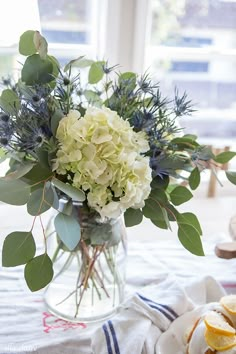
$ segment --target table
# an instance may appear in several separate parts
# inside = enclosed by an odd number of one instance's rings
[[[27,288],[23,279],[23,266],[15,268],[1,268],[0,273],[0,354],[63,354],[92,354],[91,347],[91,339],[98,324],[72,324],[56,318],[50,314],[44,306],[42,298],[43,292],[31,293]],[[166,237],[153,236],[154,230],[147,222],[138,227],[128,230],[129,238],[127,273],[127,295],[148,284],[167,274],[173,274],[180,282],[200,275],[212,275],[224,286],[227,292],[236,293],[236,259],[225,260],[215,257],[214,248],[216,243],[230,240],[230,236],[220,232],[211,236],[206,233],[203,238],[203,242],[206,256],[200,258],[191,254],[182,247],[174,233],[167,233]],[[11,229],[7,223],[7,210],[4,206],[2,213],[4,222],[1,230],[5,232]],[[28,217],[18,213],[16,217],[22,226],[29,223]]]

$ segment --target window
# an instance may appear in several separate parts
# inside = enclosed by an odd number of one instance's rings
[[[186,61],[172,61],[170,70],[173,72],[193,72],[191,73],[200,72],[208,72],[209,63],[208,62]]]
[[[198,111],[193,115],[197,118],[187,118],[183,120],[183,125],[188,126],[191,132],[205,136],[232,137],[236,130],[236,116],[235,112],[236,102],[236,23],[235,19],[236,7],[236,1],[204,0],[183,0],[179,1],[163,0],[151,0],[150,24],[145,55],[145,67],[149,67],[160,83],[162,90],[169,95],[173,94],[175,86],[182,92],[186,91]],[[220,123],[224,121],[224,130]]]
[[[103,0],[50,0],[38,0],[39,11],[41,23],[41,28],[42,34],[46,37],[50,47],[50,52],[59,58],[62,64],[81,55],[87,55],[90,57],[94,57],[98,54],[102,39],[100,34],[103,32],[102,25],[103,27],[102,20],[105,13],[105,1]]]

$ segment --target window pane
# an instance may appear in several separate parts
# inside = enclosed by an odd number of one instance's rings
[[[78,44],[87,44],[91,43],[91,32],[92,28],[91,24],[92,16],[91,8],[93,8],[92,3],[94,1],[82,0],[78,1],[74,0],[38,0],[39,9],[42,29],[42,33],[44,34],[49,42],[57,43]]]
[[[146,61],[145,66],[149,67],[160,83],[162,90],[165,94],[172,95],[176,86],[180,92],[186,91],[198,111],[193,115],[197,118],[187,118],[182,121],[182,125],[188,127],[189,131],[204,136],[221,137],[225,136],[232,137],[236,135],[236,118],[235,114],[236,100],[236,1],[204,0],[152,0],[151,24],[149,43],[146,49]]]

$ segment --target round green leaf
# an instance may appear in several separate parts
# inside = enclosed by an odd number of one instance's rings
[[[49,179],[52,175],[52,171],[51,170],[44,167],[39,163],[35,165],[34,166],[26,175],[25,174],[22,178],[26,183],[31,184],[35,184],[42,181]]]
[[[91,66],[89,72],[88,78],[88,82],[91,84],[94,84],[98,82],[103,78],[104,74],[103,66],[104,62],[94,62]]]
[[[22,81],[26,83],[27,85],[42,84],[48,83],[54,79],[53,76],[53,66],[52,61],[48,59],[42,60],[38,54],[35,54],[27,58],[22,69],[21,73],[21,77]]]
[[[28,30],[21,35],[19,42],[19,53],[25,56],[27,56],[35,54],[37,51],[37,50],[34,44],[34,39],[35,31],[33,30]]]
[[[12,267],[20,265],[25,264],[34,257],[36,249],[35,242],[33,236],[31,232],[18,232],[18,231],[10,234],[6,237],[3,244],[2,255],[2,265],[6,267]]]
[[[28,286],[31,291],[35,291],[39,290],[43,288],[47,285],[49,284],[53,277],[53,267],[52,262],[48,255],[45,253],[34,258],[26,264],[24,274],[26,282]]]
[[[33,191],[30,196],[29,200],[27,204],[27,210],[30,215],[34,216],[39,215],[50,209],[53,203],[54,197],[53,189],[51,187],[47,188],[39,188]]]
[[[61,240],[66,246],[70,251],[74,250],[80,241],[81,233],[80,225],[76,218],[71,215],[66,215],[62,213],[59,213],[56,217],[54,223],[56,231],[58,235]]]
[[[33,168],[34,164],[28,163],[24,164],[19,164],[19,165],[16,170],[11,171],[4,176],[3,178],[5,181],[14,180],[22,177],[26,174]]]
[[[193,196],[191,192],[185,187],[181,186],[177,186],[177,187],[173,189],[173,190],[170,194],[170,196],[171,200],[174,205],[179,205],[186,202],[192,198]]]
[[[141,223],[143,218],[143,214],[141,210],[140,209],[136,209],[130,208],[126,210],[124,214],[125,226],[127,227],[131,227],[137,225]]]
[[[15,115],[18,111],[20,107],[20,101],[16,93],[10,89],[6,89],[2,91],[0,98],[0,106],[3,110],[5,112],[9,114]]]
[[[198,189],[196,188],[199,186],[200,182],[200,172],[198,168],[199,167],[195,167],[191,172],[190,176],[189,177],[189,185],[192,190]]]
[[[8,204],[15,205],[22,205],[26,204],[29,198],[30,194],[30,186],[24,182],[18,179],[16,180],[9,180],[0,179],[0,200]]]

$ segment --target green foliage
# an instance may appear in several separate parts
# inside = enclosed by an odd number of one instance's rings
[[[52,181],[55,187],[57,188],[75,201],[80,202],[84,201],[85,199],[85,195],[83,191],[79,190],[78,189],[55,178],[53,178]]]
[[[18,164],[16,168],[16,169],[11,170],[10,168],[9,172],[3,177],[2,176],[2,180],[8,181],[18,179],[22,177],[28,173],[34,166],[34,164],[32,163],[26,163],[24,164]]]
[[[39,54],[34,54],[34,55],[27,57],[27,58],[23,66],[21,73],[21,78],[23,82],[27,85],[41,84],[45,84],[50,82],[54,79],[53,74],[54,68],[53,64],[51,60],[47,58],[42,60]]]
[[[0,97],[0,161],[10,157],[9,170],[6,175],[0,179],[0,201],[13,205],[27,205],[27,211],[33,217],[32,228],[37,217],[51,208],[57,209],[58,214],[55,220],[55,227],[58,240],[68,252],[75,250],[82,238],[85,243],[93,246],[116,245],[121,239],[116,224],[96,224],[88,236],[80,225],[99,216],[99,209],[91,208],[88,202],[90,186],[81,185],[82,191],[72,185],[77,172],[73,162],[65,174],[54,166],[60,146],[57,131],[61,121],[71,110],[78,111],[83,118],[89,106],[106,107],[114,111],[132,127],[133,131],[147,136],[148,149],[144,154],[148,161],[152,174],[151,191],[142,209],[134,209],[130,206],[124,213],[125,225],[128,227],[140,224],[144,216],[160,229],[171,229],[172,223],[176,223],[178,227],[178,237],[184,247],[195,255],[204,255],[201,240],[202,230],[197,217],[191,212],[180,213],[175,207],[190,200],[193,196],[189,189],[181,185],[182,180],[193,190],[199,188],[201,172],[206,167],[227,163],[236,155],[233,151],[224,152],[215,156],[210,148],[199,144],[196,136],[191,134],[181,135],[182,131],[176,122],[179,117],[193,113],[192,106],[185,93],[181,96],[176,89],[173,102],[162,96],[158,82],[154,84],[147,74],[141,75],[131,72],[116,72],[115,67],[108,67],[107,61],[94,61],[81,56],[65,65],[64,70],[60,66],[57,58],[48,54],[48,45],[46,39],[37,31],[30,30],[22,34],[19,43],[19,53],[27,57],[21,71],[21,78],[15,85],[10,79]],[[3,266],[12,266],[25,264],[25,279],[32,292],[42,288],[51,281],[53,274],[52,263],[47,253],[45,243],[45,253],[35,258],[35,243],[31,232],[16,231],[6,237],[3,247]],[[87,219],[75,214],[73,202],[83,206]],[[226,175],[229,181],[236,185],[236,172],[227,171]],[[113,203],[119,201],[115,191],[109,185],[108,189]],[[66,161],[73,147],[68,138],[68,151],[63,152]],[[118,149],[122,141],[114,143]],[[126,188],[121,188],[125,198]],[[85,175],[90,173],[85,166]],[[137,177],[140,171],[137,165]],[[64,203],[58,203],[62,197]],[[83,83],[86,76],[87,82]],[[77,139],[82,139],[78,134]]]
[[[2,265],[6,267],[12,267],[20,265],[25,264],[33,258],[35,254],[36,249],[35,242],[33,236],[31,232],[21,232],[17,231],[13,232],[6,237],[4,241],[2,253]]]
[[[26,204],[29,198],[30,194],[30,189],[29,185],[22,181],[18,179],[14,180],[6,180],[2,178],[1,180],[0,178],[0,201],[13,205],[22,205]]]
[[[54,193],[52,188],[50,184],[48,187],[44,185],[44,186],[33,191],[30,196],[29,200],[27,204],[27,210],[30,215],[35,216],[40,215],[46,211],[50,209],[53,204],[54,198]]]
[[[225,151],[227,152],[223,152],[214,157],[214,160],[218,163],[223,164],[229,162],[232,158],[236,156],[236,152],[230,151]]]
[[[16,114],[18,111],[20,107],[20,102],[18,97],[15,92],[14,92],[10,89],[6,89],[2,91],[0,98],[0,106],[6,113],[11,114]]]
[[[189,251],[194,254],[198,256],[204,256],[204,253],[199,233],[198,232],[192,225],[183,223],[179,223],[178,233],[178,237],[183,246]]]
[[[234,184],[236,184],[236,172],[226,171],[226,176],[229,181]]]
[[[197,189],[200,183],[200,172],[198,168],[196,166],[191,172],[190,176],[189,177],[189,185],[192,190],[193,190]]]
[[[65,245],[70,251],[73,251],[80,241],[81,233],[80,225],[77,220],[73,215],[66,215],[62,213],[59,213],[56,217],[54,222],[56,231],[58,236]]]
[[[41,255],[37,256],[31,260],[26,264],[24,274],[26,282],[29,288],[32,292],[37,291],[43,288],[47,285],[49,284],[53,277],[53,269],[52,262],[48,255],[46,253]]]
[[[189,189],[183,186],[177,186],[177,187],[173,189],[173,190],[170,194],[170,198],[173,204],[177,206],[186,202],[192,198],[193,196]]]
[[[37,53],[37,50],[34,43],[34,39],[35,31],[33,30],[29,30],[25,32],[20,36],[19,45],[19,53],[25,56],[27,56],[32,55]]]
[[[99,82],[103,78],[104,74],[103,65],[106,63],[102,61],[97,61],[99,62],[93,62],[90,68],[88,78],[88,82],[91,84],[95,84]]]
[[[137,225],[141,223],[143,218],[143,214],[141,210],[140,209],[136,209],[130,208],[126,210],[124,214],[125,226],[127,227],[131,227]]]

